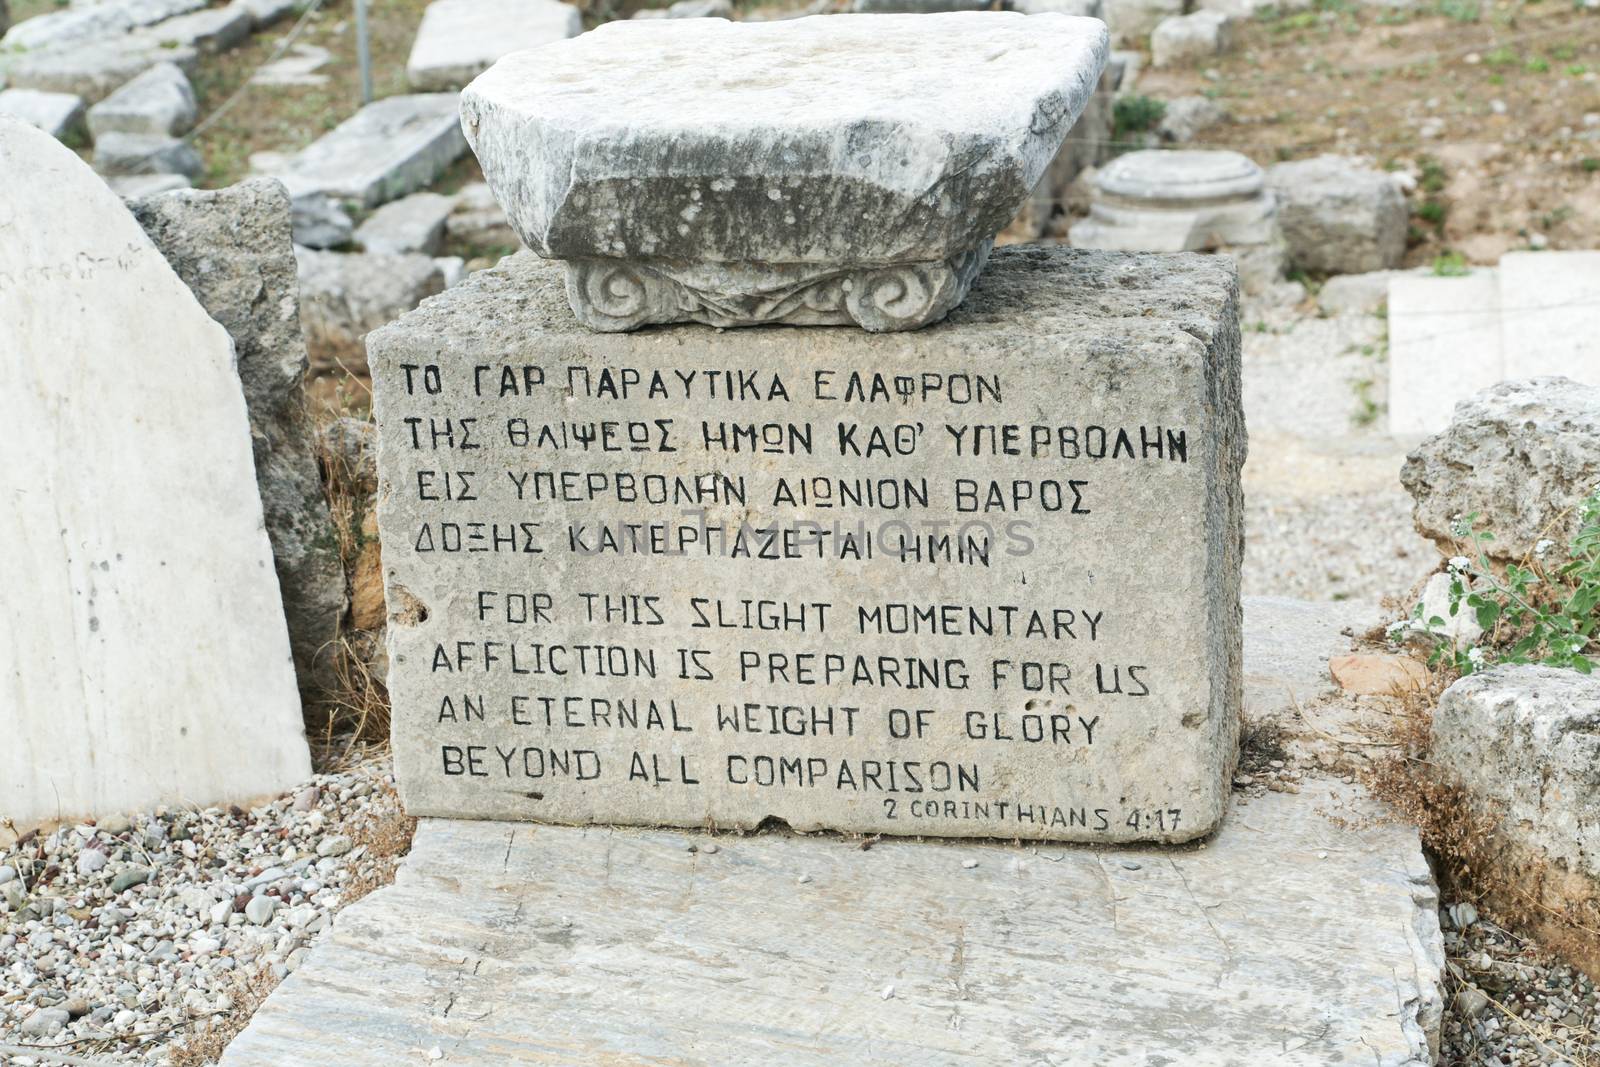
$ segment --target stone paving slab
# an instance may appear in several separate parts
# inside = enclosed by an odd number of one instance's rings
[[[1441,1011],[1442,946],[1434,886],[1413,830],[1389,824],[1350,826],[1365,809],[1331,785],[1309,781],[1301,794],[1268,794],[1233,812],[1214,841],[1195,849],[1100,850],[884,840],[865,850],[859,840],[774,834],[745,837],[425,820],[395,884],[352,906],[222,1057],[221,1067],[274,1067],[320,1062],[363,1067],[436,1059],[447,1064],[784,1064],[789,1067],[968,1064],[1231,1065],[1430,1064]]]

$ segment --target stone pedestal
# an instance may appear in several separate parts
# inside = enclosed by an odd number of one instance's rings
[[[1244,455],[1234,278],[1226,262],[1200,257],[1137,257],[1054,249],[1000,249],[966,301],[943,323],[909,334],[806,327],[724,332],[696,326],[602,335],[581,327],[567,307],[561,267],[522,253],[368,337],[380,437],[380,522],[386,569],[396,772],[409,811],[421,815],[752,828],[766,822],[873,833],[1104,841],[1193,839],[1213,831],[1222,812],[1240,697],[1240,467]]]
[[[1247,285],[1254,287],[1282,278],[1287,250],[1277,225],[1275,198],[1265,186],[1263,170],[1242,154],[1227,151],[1147,150],[1121,156],[1097,173],[1090,215],[1072,226],[1069,237],[1074,247],[1126,251],[1219,251],[1232,254]]]

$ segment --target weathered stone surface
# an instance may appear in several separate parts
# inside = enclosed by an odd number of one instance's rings
[[[282,57],[259,67],[251,79],[254,84],[281,86],[319,86],[327,83],[328,75],[319,72],[333,60],[333,54],[325,48],[301,42],[294,44]]]
[[[147,30],[125,36],[39,52],[25,52],[7,60],[4,73],[12,86],[75,94],[93,104],[154,65],[170,62],[192,76],[198,61],[198,53],[194,48],[165,46]]]
[[[1442,1009],[1443,948],[1431,875],[1414,831],[1394,825],[1355,799],[1314,781],[1303,795],[1269,794],[1237,810],[1206,848],[1194,851],[1045,849],[959,842],[881,842],[864,851],[853,840],[773,834],[715,839],[678,832],[556,828],[424,820],[395,883],[349,908],[222,1056],[221,1067],[282,1067],[310,1063],[386,1067],[437,1046],[449,1063],[526,1065],[552,1063],[784,1064],[788,1067],[1021,1064],[1325,1067],[1336,1064],[1430,1067]],[[538,1013],[469,1007],[535,1002]],[[609,1010],[600,988],[625,999],[628,1011]]]
[[[875,331],[913,328],[936,320],[961,300],[992,240],[1033,190],[1093,91],[1106,57],[1105,30],[1093,20],[999,12],[804,18],[771,24],[679,19],[608,23],[578,38],[507,57],[462,93],[463,125],[494,191],[523,239],[543,256],[569,260],[568,291],[575,314],[592,329],[623,330],[658,322],[856,324]]]
[[[1529,918],[1540,931],[1592,973],[1600,970],[1600,948],[1591,934],[1600,915],[1600,678],[1539,666],[1503,666],[1460,679],[1445,692],[1434,715],[1430,759],[1464,790],[1471,806],[1496,827],[1495,871],[1479,872],[1486,885],[1496,887],[1495,902]]]
[[[1560,374],[1593,384],[1600,384],[1600,269],[1600,251],[1543,251],[1539,252],[1510,252],[1501,257],[1498,269],[1502,341],[1505,364],[1504,377],[1511,380]]]
[[[1406,198],[1393,175],[1345,157],[1323,155],[1313,159],[1276,164],[1267,171],[1267,181],[1278,201],[1279,224],[1289,245],[1290,260],[1300,269],[1324,273],[1343,274],[1370,272],[1398,267],[1405,253],[1409,214]]]
[[[313,369],[322,372],[343,369],[360,376],[367,374],[366,333],[390,322],[446,287],[440,267],[426,255],[376,255],[333,253],[297,248],[302,323]]]
[[[1104,19],[1104,0],[1010,0],[1005,5],[1006,9],[1020,12],[1028,15],[1049,13],[1053,12],[1068,15]]]
[[[1161,118],[1157,126],[1157,132],[1163,141],[1174,143],[1186,143],[1194,140],[1206,131],[1227,121],[1229,114],[1219,102],[1204,96],[1190,95],[1167,101]]]
[[[286,18],[295,11],[297,0],[235,0],[235,4],[249,12],[252,19],[252,31],[257,32],[270,27]]]
[[[983,11],[991,8],[991,3],[980,0],[851,0],[849,10],[854,13],[883,14],[922,14]]]
[[[460,89],[505,55],[574,36],[582,32],[582,17],[577,7],[556,0],[434,0],[425,10],[406,68],[408,82],[418,93]]]
[[[1234,18],[1219,11],[1204,10],[1164,19],[1155,27],[1150,38],[1153,67],[1159,68],[1206,59],[1223,53],[1233,46]]]
[[[1432,434],[1448,428],[1456,404],[1504,379],[1504,358],[1502,349],[1497,271],[1477,268],[1466,276],[1448,277],[1406,273],[1394,277],[1389,284],[1388,311],[1390,365],[1389,388],[1389,432],[1398,435]]]
[[[8,116],[27,123],[59,140],[81,133],[84,115],[84,100],[73,94],[47,92],[29,89],[0,89],[0,115]]]
[[[152,67],[92,107],[87,115],[90,132],[96,139],[113,132],[167,136],[179,136],[192,129],[198,116],[195,94],[187,76],[175,64],[163,63]]]
[[[158,803],[207,805],[248,800],[285,789],[310,773],[283,616],[252,465],[245,407],[227,333],[208,317],[106,184],[66,148],[33,127],[0,117],[0,170],[9,180],[0,204],[0,275],[11,280],[0,292],[0,413],[9,461],[1,465],[0,583],[14,609],[0,618],[0,815],[21,830],[42,820],[148,809]]]
[[[1119,44],[1141,47],[1159,23],[1170,17],[1182,15],[1186,8],[1186,0],[1105,0],[1105,18],[1113,40]]]
[[[1496,535],[1482,547],[1496,560],[1520,561],[1542,548],[1545,563],[1558,564],[1566,559],[1568,546],[1581,521],[1579,504],[1600,482],[1600,388],[1560,377],[1500,383],[1460,404],[1448,429],[1428,439],[1408,457],[1400,478],[1415,502],[1414,516],[1418,532],[1436,542],[1447,556],[1457,554],[1451,530],[1455,517],[1476,513],[1478,526]]]
[[[108,185],[120,196],[127,200],[137,199],[179,189],[191,188],[192,182],[187,176],[173,174],[149,174],[145,175],[112,176],[106,179]]]
[[[457,93],[398,95],[373,102],[286,162],[279,176],[295,199],[317,192],[370,208],[415,191],[431,183],[466,150],[458,115]]]
[[[180,173],[192,180],[204,173],[204,163],[198,153],[187,141],[157,134],[107,132],[96,139],[94,150],[94,165],[99,172],[106,175],[137,175],[151,173]]]
[[[166,47],[180,46],[191,47],[204,54],[217,54],[234,48],[248,37],[254,25],[254,19],[249,9],[240,4],[231,4],[224,7],[209,8],[167,20],[151,27],[149,32]]]
[[[442,249],[446,230],[446,222],[454,207],[454,199],[437,193],[421,192],[391,202],[377,209],[355,232],[355,240],[367,253],[388,254],[419,253],[435,257]]]
[[[346,601],[345,578],[315,456],[301,388],[308,361],[300,324],[296,262],[292,246],[288,197],[280,185],[269,179],[254,179],[220,191],[185,191],[166,194],[132,205],[137,219],[205,309],[232,335],[249,418],[257,479],[302,691],[310,693],[333,682],[327,673],[327,647],[335,638]]]
[[[1234,281],[1226,264],[1198,257],[1125,257],[1043,248],[1004,248],[968,303],[943,324],[911,335],[791,329],[725,333],[696,327],[631,335],[589,333],[565,310],[559,266],[519,253],[368,338],[380,441],[380,520],[389,603],[396,772],[407,807],[417,814],[753,827],[772,815],[796,827],[936,835],[1187,840],[1208,832],[1221,815],[1240,693],[1239,603],[1241,422]],[[476,614],[472,589],[552,594],[542,645],[625,647],[660,658],[657,678],[568,675],[556,690],[552,725],[510,726],[511,697],[530,692],[500,665],[462,662],[459,673],[432,669],[440,643],[530,640],[531,630]],[[507,415],[569,434],[596,419],[649,421],[655,435],[621,467],[576,445],[561,467],[594,491],[515,496],[529,452],[490,430],[473,453],[475,500],[436,504],[433,470],[448,462],[429,442],[445,417],[503,427]],[[882,759],[963,766],[984,784],[959,799],[1006,799],[1047,810],[1042,822],[997,807],[920,815],[882,793],[836,786],[836,775]],[[494,761],[490,777],[450,773],[446,748],[500,744],[547,751],[590,750],[600,774],[582,781]],[[689,730],[569,729],[566,697],[587,710],[590,699],[651,701]],[[595,375],[628,366],[678,383],[677,400],[615,402],[566,386],[567,365]],[[966,621],[999,603],[1076,612],[1077,636],[984,635]],[[747,701],[758,720],[769,704],[834,710],[836,731],[807,737],[718,727],[717,709],[740,718]],[[1047,468],[972,448],[973,425],[1050,420]],[[703,373],[687,398],[678,371],[747,367],[767,396],[780,369],[792,401],[777,408],[706,393]],[[784,459],[717,437],[772,417],[817,429],[816,452],[796,444]],[[943,605],[939,634],[861,622],[858,611],[892,604]],[[882,396],[896,414],[845,402],[851,370],[908,378],[906,398]],[[923,373],[1000,376],[981,413],[933,392]],[[697,504],[632,502],[628,488],[606,489],[619,469],[694,493]],[[498,368],[475,396],[471,365],[547,368],[546,382],[498,401]],[[738,629],[744,596],[807,615],[806,630]],[[893,463],[836,443],[868,421],[911,451]],[[905,682],[876,674],[881,662],[961,660],[946,682]],[[799,760],[817,784],[766,788],[740,781],[771,759]],[[607,620],[601,594],[618,597],[669,620],[645,633]],[[1021,730],[1025,715],[1057,716],[1048,746],[973,738]],[[497,522],[515,539],[491,553],[454,552],[457,536]],[[440,724],[441,701],[480,693],[493,720]],[[896,742],[888,731],[892,707],[928,709],[926,735]],[[405,366],[443,363],[439,392],[407,394]],[[701,649],[714,681],[679,679],[673,647]],[[804,650],[809,667],[786,683],[755,664]],[[654,773],[700,778],[699,787],[629,779],[634,751]],[[1079,479],[1076,514],[1068,480],[1037,488],[1039,504],[999,503],[1047,478]],[[644,524],[644,541],[602,545],[615,523]],[[1022,662],[1055,661],[1058,681],[1023,681]],[[771,530],[776,560],[740,554],[762,538],[740,526]],[[857,486],[876,486],[875,505],[828,507]],[[1026,521],[1031,547],[1010,543],[1005,521]],[[1051,807],[1089,809],[1089,825],[1056,819]],[[717,616],[735,628],[696,627],[696,607]],[[1123,440],[1118,466],[1087,460]],[[536,506],[539,526],[503,525]],[[991,523],[939,541],[968,520]],[[1180,808],[1177,828],[1152,816]],[[842,528],[812,538],[809,522]],[[824,676],[828,654],[847,671]],[[861,709],[847,734],[845,706]],[[958,456],[953,425],[969,436]],[[1133,552],[1124,533],[1143,530]]]
[[[1032,241],[1051,232],[1066,215],[1066,202],[1075,183],[1087,168],[1097,165],[1111,154],[1114,90],[1113,74],[1109,67],[1102,74],[1098,90],[1086,104],[1076,123],[1032,193],[1001,237]]]

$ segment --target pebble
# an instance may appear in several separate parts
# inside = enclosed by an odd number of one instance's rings
[[[230,1011],[241,985],[288,973],[300,965],[319,931],[331,930],[333,915],[353,898],[350,886],[381,883],[393,871],[394,859],[371,857],[358,845],[374,819],[400,816],[387,758],[367,759],[341,773],[321,775],[294,791],[252,810],[160,808],[33,836],[26,842],[0,848],[0,909],[0,1045],[57,1044],[96,1063],[159,1066],[217,1012]],[[330,836],[346,841],[321,858],[318,847]],[[315,796],[311,811],[295,810],[296,799]],[[241,914],[253,901],[257,915]]]
[[[798,884],[806,884],[812,881],[811,877],[807,874],[802,874],[797,879]]]
[[[275,898],[266,896],[256,896],[245,906],[245,915],[248,921],[258,926],[264,925],[270,921],[277,909],[277,902]]]
[[[962,861],[962,867],[965,869],[974,869],[980,865],[976,859],[969,858]]]
[[[146,883],[152,877],[152,873],[148,868],[138,867],[133,867],[119,873],[111,882],[111,891],[113,895],[119,894],[130,888]]]
[[[702,847],[700,851],[706,854],[715,854],[719,852],[719,846],[714,843],[708,843]]]
[[[323,839],[318,845],[316,851],[317,856],[323,858],[336,857],[344,855],[351,851],[354,842],[346,835],[333,835]]]
[[[1129,860],[1120,860],[1120,864],[1125,870],[1136,871],[1142,869],[1142,865],[1137,862]]]

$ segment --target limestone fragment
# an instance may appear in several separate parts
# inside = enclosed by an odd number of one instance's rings
[[[556,0],[435,0],[426,7],[406,68],[409,85],[418,92],[459,90],[505,55],[575,36],[583,31],[579,8]]]
[[[321,194],[371,208],[427,186],[466,150],[458,114],[458,97],[454,92],[395,96],[374,101],[302,151],[288,159],[270,175],[281,178],[295,201],[309,194]]]
[[[153,173],[177,173],[192,180],[204,173],[204,163],[196,150],[185,140],[157,134],[107,132],[95,140],[94,165],[104,175],[139,175]]]
[[[243,804],[290,787],[311,773],[283,614],[251,458],[245,406],[228,334],[207,315],[103,180],[59,143],[27,125],[0,118],[0,171],[9,177],[0,206],[0,275],[26,282],[0,288],[0,413],[10,462],[0,465],[0,544],[0,586],[29,611],[0,615],[0,713],[7,739],[0,747],[0,814],[17,824],[173,805]]]
[[[1189,14],[1166,18],[1155,27],[1150,39],[1153,67],[1161,68],[1216,56],[1232,48],[1234,33],[1234,21],[1232,17],[1219,11],[1203,10]]]
[[[994,237],[1029,196],[1093,92],[1106,59],[1106,32],[1096,21],[1055,14],[961,13],[810,18],[770,23],[734,23],[713,19],[615,21],[569,41],[507,56],[462,93],[463,124],[488,181],[523,240],[543,256],[566,260],[571,307],[588,327],[616,332],[660,322],[857,324],[873,331],[910,329],[938,320],[959,302],[979,271]]]
[[[441,252],[446,230],[446,222],[455,206],[451,197],[429,192],[419,192],[384,205],[376,210],[355,232],[355,241],[368,253],[391,254],[419,253],[433,256]]]
[[[1405,252],[1409,213],[1406,197],[1392,175],[1345,157],[1325,155],[1308,160],[1280,163],[1267,170],[1267,182],[1277,199],[1279,224],[1288,243],[1290,260],[1297,268],[1322,274],[1359,274],[1398,267]]]
[[[250,423],[256,473],[301,689],[309,694],[332,687],[328,652],[345,608],[345,578],[314,452],[312,433],[301,389],[308,362],[301,330],[296,261],[292,245],[289,201],[281,186],[270,179],[254,179],[223,190],[178,192],[135,203],[135,216],[205,308],[232,335]]]
[[[74,94],[48,92],[30,89],[0,89],[0,114],[26,122],[61,141],[81,132],[84,110],[84,100]]]
[[[1564,378],[1538,378],[1500,383],[1459,404],[1447,430],[1428,438],[1408,457],[1400,478],[1414,501],[1414,518],[1419,533],[1435,542],[1447,557],[1462,552],[1452,527],[1472,514],[1477,528],[1490,530],[1495,537],[1481,546],[1495,561],[1516,562],[1534,559],[1554,568],[1567,560],[1570,541],[1582,522],[1581,502],[1600,486],[1600,388]]]
[[[163,63],[150,68],[89,109],[88,123],[91,134],[96,140],[108,133],[116,132],[173,137],[182,135],[192,128],[198,116],[195,94],[187,76],[175,64]]]
[[[296,248],[301,302],[301,315],[313,371],[323,373],[344,370],[359,376],[367,375],[366,333],[398,318],[426,298],[445,290],[445,277],[434,259],[422,254],[388,255],[350,254]]]

